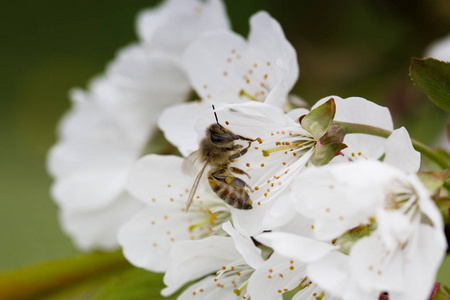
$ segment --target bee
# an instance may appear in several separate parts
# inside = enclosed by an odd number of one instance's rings
[[[245,154],[253,142],[259,139],[252,139],[237,135],[225,128],[219,123],[218,118],[213,104],[213,107],[216,123],[211,124],[206,131],[206,135],[202,140],[198,150],[190,154],[185,160],[183,164],[183,168],[186,172],[198,159],[203,165],[195,179],[189,194],[186,206],[186,212],[189,209],[201,178],[207,166],[211,166],[206,176],[210,186],[215,193],[226,203],[236,208],[245,210],[252,209],[251,199],[245,188],[253,191],[247,183],[233,174],[238,174],[245,175],[250,178],[249,174],[238,168],[229,166],[231,162]],[[245,149],[243,145],[233,143],[237,140],[248,141],[248,145]]]

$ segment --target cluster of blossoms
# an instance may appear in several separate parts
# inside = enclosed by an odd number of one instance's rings
[[[49,170],[56,179],[51,192],[60,206],[63,228],[81,249],[114,249],[120,245],[126,258],[135,266],[155,272],[165,272],[163,295],[170,295],[192,281],[197,281],[181,292],[180,299],[281,299],[285,292],[294,290],[293,299],[377,299],[386,292],[392,300],[427,299],[446,249],[442,218],[427,189],[416,174],[420,166],[420,154],[415,150],[405,128],[394,129],[389,110],[363,98],[330,96],[320,100],[310,108],[289,109],[302,101],[289,93],[299,75],[296,52],[286,39],[279,24],[264,11],[251,16],[249,37],[245,39],[231,31],[222,3],[218,0],[168,0],[155,9],[143,12],[138,19],[139,43],[123,49],[104,75],[95,80],[88,91],[75,90],[72,94],[74,108],[64,119],[59,130],[60,140],[49,154]],[[145,154],[156,125],[183,156]],[[366,134],[361,128],[389,132],[389,138]],[[249,198],[246,209],[239,209],[228,204],[246,200],[246,194]],[[201,101],[184,102],[194,89]],[[226,156],[226,164],[214,162],[218,155]],[[191,194],[192,203],[187,210],[186,203]]]

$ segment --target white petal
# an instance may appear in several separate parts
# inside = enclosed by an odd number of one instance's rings
[[[311,284],[307,286],[294,295],[295,296],[291,299],[294,300],[318,300],[316,299],[325,300],[340,300],[341,298],[332,295],[328,292],[319,287],[316,283],[311,283]]]
[[[142,208],[141,204],[130,196],[126,194],[122,194],[110,204],[97,210],[91,210],[84,212],[74,212],[71,210],[62,210],[59,215],[62,228],[74,241],[75,245],[80,249],[85,250],[95,249],[110,250],[114,249],[118,247],[117,234],[121,225]]]
[[[262,224],[263,228],[268,229],[273,229],[284,225],[289,222],[297,216],[298,216],[296,211],[291,208],[294,206],[295,201],[292,200],[289,194],[286,194],[280,197],[279,201],[275,201],[266,211],[265,215],[264,215]]]
[[[298,123],[299,122],[299,118],[304,115],[308,114],[311,111],[305,108],[298,108],[290,111],[286,114],[289,117],[294,121]]]
[[[157,202],[163,205],[170,205],[171,202],[183,199],[186,201],[194,180],[195,179],[181,172],[181,167],[183,159],[181,157],[150,154],[138,160],[131,171],[128,183],[128,191],[134,196],[145,203],[150,204]]]
[[[416,239],[410,243],[411,250],[404,259],[404,266],[403,273],[405,285],[403,291],[399,292],[389,292],[389,298],[395,300],[413,300],[426,299],[430,294],[434,284],[437,271],[445,255],[446,242],[442,231],[426,225],[419,226]],[[419,272],[416,270],[422,270]]]
[[[415,150],[412,145],[410,137],[407,131],[403,126],[401,128],[394,130],[386,141],[385,150],[385,155],[384,162],[390,164],[399,168],[407,172],[414,173],[418,171],[420,167],[420,153]]]
[[[241,229],[239,231],[234,228],[229,221],[223,225],[223,229],[233,238],[235,245],[236,249],[242,256],[248,264],[250,266],[253,268],[256,268],[264,262],[261,256],[261,249],[257,248],[254,244],[249,235],[248,235]]]
[[[298,77],[298,69],[295,51],[285,38],[279,24],[266,13],[261,12],[251,18],[251,31],[248,43],[241,37],[231,32],[226,31],[211,33],[200,38],[191,44],[184,56],[184,61],[193,85],[199,95],[207,101],[215,103],[233,103],[245,101],[254,98],[263,102],[267,96],[267,101],[277,106],[281,106],[285,102],[288,93]],[[243,97],[242,91],[248,95]]]
[[[137,27],[140,37],[146,43],[158,49],[168,52],[173,55],[180,56],[188,44],[198,36],[208,31],[222,28],[224,29],[229,27],[229,23],[222,2],[218,0],[203,1],[195,0],[171,0],[166,1],[155,10],[149,10],[142,12],[138,19]]]
[[[378,292],[385,291],[389,291],[402,290],[404,283],[404,274],[402,274],[403,268],[402,264],[403,262],[401,251],[393,251],[392,253],[388,253],[378,238],[376,234],[372,236],[363,238],[356,243],[352,248],[350,254],[350,266],[352,274],[355,278],[359,286],[364,290],[369,291],[373,290]]]
[[[278,69],[276,76],[280,78],[266,99],[267,103],[277,106],[281,106],[284,102],[287,94],[292,88],[298,78],[299,70],[297,62],[297,58],[295,50],[285,37],[282,29],[278,22],[274,19],[266,12],[260,12],[252,16],[250,21],[251,29],[249,36],[249,55],[259,58],[260,61],[265,62],[263,61],[274,63]]]
[[[56,200],[55,201],[65,209],[72,210],[73,212],[84,211],[91,209],[95,210],[110,204],[125,191],[125,187],[128,174],[126,169],[103,168],[101,169],[91,169],[81,170],[68,176],[65,176],[55,181],[51,188],[52,197]]]
[[[349,257],[339,252],[335,251],[332,252],[322,259],[316,262],[309,264],[307,268],[307,273],[310,279],[328,292],[336,296],[340,296],[344,299],[349,300],[374,299],[378,299],[380,291],[363,291],[355,284],[354,279],[351,275],[349,268]]]
[[[61,141],[54,145],[51,149],[48,156],[48,167],[53,176],[57,178],[66,177],[78,172],[82,172],[88,170],[98,171],[100,170],[115,169],[119,172],[122,170],[128,170],[133,162],[136,160],[139,154],[133,147],[128,147],[125,142],[112,144],[105,140],[99,139],[93,140],[87,139],[81,140],[70,138]]]
[[[194,88],[201,98],[216,103],[222,102],[227,103],[234,103],[249,100],[240,96],[240,92],[246,83],[246,79],[242,77],[247,71],[246,64],[239,61],[237,56],[243,57],[246,50],[246,43],[244,39],[238,35],[227,31],[222,31],[205,35],[192,43],[187,49],[184,55],[184,63],[190,79]]]
[[[272,105],[252,101],[243,103],[223,106],[216,110],[220,123],[228,129],[239,135],[252,137],[253,138],[260,136],[269,135],[271,131],[290,126],[299,127],[299,125],[291,119],[279,108]],[[230,123],[223,125],[227,121]],[[202,124],[206,124],[204,120]],[[211,119],[213,115],[208,118]]]
[[[255,299],[282,299],[281,295],[285,292],[293,289],[298,286],[301,281],[306,277],[306,265],[298,261],[296,261],[280,256],[276,253],[273,253],[262,265],[257,268],[250,278],[248,285],[248,291],[251,297]]]
[[[376,208],[382,205],[384,200],[383,189],[378,187],[398,173],[385,164],[375,161],[360,161],[360,162],[330,165],[318,168],[307,170],[297,177],[293,183],[292,194],[293,199],[298,201],[297,210],[302,215],[315,219],[314,231],[318,239],[329,240],[336,238],[346,231],[363,223],[367,223],[370,216],[374,216]]]
[[[310,262],[319,259],[337,248],[326,242],[321,242],[313,239],[307,238],[293,234],[282,232],[270,232],[268,233],[264,233],[254,237],[258,241],[274,249],[279,254],[285,257],[295,259],[304,262]]]
[[[213,113],[210,105],[204,102],[190,102],[169,107],[163,111],[158,120],[158,126],[164,133],[165,138],[174,145],[176,146],[183,156],[187,156],[194,151],[198,149],[199,145],[199,138],[204,138],[204,131],[200,134],[195,130],[195,126],[198,120],[205,115],[213,118]]]
[[[393,122],[388,108],[380,106],[363,98],[357,97],[352,97],[344,99],[337,96],[329,96],[320,100],[314,105],[312,109],[317,107],[332,98],[335,100],[336,108],[335,120],[338,121],[361,124],[377,127],[387,130],[393,131]],[[362,134],[348,134],[344,139],[344,143],[349,147],[342,150],[343,158],[339,156],[334,159],[336,161],[349,160],[353,160],[359,156],[365,158],[376,159],[380,158],[384,151],[384,138]]]
[[[180,300],[190,299],[195,300],[200,298],[203,299],[220,299],[241,300],[243,296],[238,296],[235,292],[235,283],[231,282],[236,279],[233,277],[229,277],[221,278],[220,282],[216,281],[216,276],[208,276],[195,283],[190,286],[184,291],[181,294],[177,299]],[[165,294],[164,291],[163,289],[163,294]],[[220,284],[220,286],[217,285]]]
[[[362,124],[378,127],[388,130],[393,130],[393,122],[388,108],[384,107],[360,97],[341,98],[337,96],[328,96],[318,101],[312,108],[313,109],[319,106],[327,101],[331,98],[333,98],[336,104],[336,109],[335,120],[339,121]]]
[[[178,63],[164,53],[156,52],[146,52],[142,47],[134,46],[127,48],[121,52],[115,62],[108,68],[106,76],[98,79],[92,83],[91,88],[97,103],[107,112],[113,123],[120,124],[131,138],[142,145],[148,138],[149,133],[155,124],[158,116],[165,107],[181,102],[187,98],[190,91],[190,87],[183,70]]]
[[[315,239],[314,230],[314,220],[303,216],[297,213],[294,218],[290,220],[290,221],[279,228],[276,230],[279,231],[299,235],[306,238]]]
[[[153,205],[141,211],[121,227],[118,237],[119,242],[123,249],[124,256],[134,265],[155,272],[162,272],[166,271],[171,260],[170,254],[170,250],[175,241],[179,241],[188,240],[195,233],[189,231],[189,224],[188,220],[193,218],[180,209],[185,207],[184,203],[181,205],[172,205],[175,207],[170,207],[162,205]]]
[[[232,238],[226,237],[214,236],[200,240],[179,242],[174,244],[171,251],[172,260],[171,264],[164,277],[164,283],[168,286],[161,292],[164,296],[172,294],[186,283],[193,280],[200,278],[213,272],[221,269],[221,267],[237,260],[241,259],[241,255],[236,250]]]
[[[58,127],[58,135],[64,140],[68,139],[78,141],[95,141],[100,139],[103,144],[107,144],[116,145],[122,143],[133,143],[126,135],[123,128],[118,123],[114,122],[101,106],[95,100],[92,94],[83,91],[75,88],[71,93],[72,106],[72,110],[67,113],[62,119]]]
[[[138,31],[142,39],[147,43],[156,48],[170,53],[177,56],[181,56],[186,46],[198,36],[209,31],[219,29],[225,29],[229,27],[228,19],[222,1],[216,0],[205,1],[193,0],[171,0],[165,2],[162,6],[159,13],[164,15],[156,15],[153,13],[148,14],[147,12],[142,13],[138,21]]]
[[[434,42],[430,45],[426,51],[426,52],[425,56],[434,58],[445,61],[450,61],[450,35],[448,35]]]

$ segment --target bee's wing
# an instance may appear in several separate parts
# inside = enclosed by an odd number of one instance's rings
[[[190,205],[191,205],[196,191],[199,184],[201,178],[209,162],[208,160],[207,160],[200,171],[197,175],[194,182],[189,194],[186,205],[186,213],[189,209]]]
[[[193,176],[197,174],[201,167],[200,154],[199,150],[193,152],[184,159],[182,165],[182,171],[186,174]]]

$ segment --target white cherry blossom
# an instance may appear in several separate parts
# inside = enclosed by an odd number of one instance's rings
[[[298,121],[299,117],[310,112],[305,109],[297,109],[285,114],[281,109],[265,103],[251,102],[221,106],[216,111],[220,124],[236,134],[253,139],[259,138],[258,142],[253,142],[247,153],[236,159],[233,165],[248,174],[250,178],[245,175],[239,176],[252,188],[247,191],[252,199],[253,209],[249,211],[243,211],[232,209],[232,213],[239,218],[239,222],[251,236],[277,224],[272,218],[272,210],[276,202],[286,202],[284,194],[288,191],[291,180],[308,165],[313,154],[316,141],[311,134],[302,128]],[[392,130],[392,120],[388,110],[362,98],[356,97],[345,99],[334,96],[322,99],[314,108],[332,98],[336,101],[336,121],[359,123],[372,126],[376,126],[388,130]],[[171,108],[167,111],[173,112],[180,124],[189,124],[181,130],[180,126],[169,122],[168,113],[159,123],[167,135],[175,137],[173,141],[183,154],[197,149],[199,142],[204,136],[205,129],[211,124],[215,122],[214,113],[210,110],[196,116],[197,122],[192,122],[195,109],[189,112],[189,117],[184,118],[180,110]],[[397,138],[392,137],[393,142],[387,142],[386,139],[358,134],[353,134],[345,137],[344,142],[348,140],[351,144],[351,151],[358,151],[336,156],[334,160],[343,162],[361,157],[375,159],[379,158],[387,151],[386,144],[396,144]],[[281,212],[279,216],[284,223],[288,221]],[[196,133],[191,130],[192,126],[196,128]],[[405,134],[399,134],[403,140]],[[246,142],[242,144],[243,148],[247,146]],[[394,155],[386,153],[386,157]],[[365,155],[360,154],[363,150]]]
[[[329,96],[318,101],[311,109],[315,108],[332,98],[333,98],[336,104],[336,112],[334,120],[339,121],[367,125],[391,131],[393,130],[393,123],[391,115],[388,108],[384,107],[360,97],[341,98],[337,96]],[[343,143],[348,146],[341,151],[342,155],[337,156],[333,162],[352,161],[360,159],[379,159],[385,151],[385,144],[386,140],[384,138],[365,134],[347,134],[344,139]]]
[[[224,30],[211,32],[200,37],[188,48],[184,56],[184,62],[191,82],[196,92],[201,97],[202,102],[183,103],[166,109],[158,120],[158,125],[170,142],[179,146],[178,140],[188,141],[183,147],[179,147],[180,152],[186,156],[197,148],[196,142],[197,138],[194,131],[194,125],[200,115],[210,111],[211,103],[218,107],[226,104],[244,102],[251,100],[266,102],[275,106],[282,107],[298,77],[299,72],[295,50],[285,37],[280,25],[265,12],[260,12],[250,17],[250,32],[248,41],[231,31]],[[181,121],[173,122],[174,118]]]
[[[263,259],[261,255],[261,250],[255,246],[249,237],[241,232],[234,229],[230,222],[223,224],[223,228],[230,236],[225,237],[213,236],[200,240],[179,242],[174,245],[171,252],[172,260],[169,268],[164,277],[164,283],[168,286],[162,291],[162,295],[167,296],[173,293],[187,283],[193,280],[202,279],[188,288],[180,295],[178,299],[214,298],[217,299],[250,299],[247,290],[247,286],[255,269],[263,263]],[[214,272],[217,274],[204,277]]]
[[[151,154],[139,159],[131,172],[128,187],[128,191],[145,205],[133,218],[123,225],[119,232],[118,239],[126,258],[134,265],[156,272],[165,272],[170,262],[170,249],[175,242],[205,238],[214,235],[226,235],[222,228],[222,224],[229,220],[231,216],[230,211],[222,200],[218,198],[210,188],[202,184],[198,187],[196,196],[190,208],[190,212],[186,214],[186,200],[194,178],[182,172],[182,158],[174,156],[155,155]]]
[[[328,245],[334,240],[340,247],[339,251],[333,251],[310,260],[307,273],[311,280],[331,293],[344,299],[378,299],[380,292],[389,292],[389,298],[394,300],[413,299],[423,300],[427,298],[432,288],[435,275],[445,253],[446,245],[441,215],[431,199],[426,189],[414,174],[407,173],[385,163],[374,161],[361,161],[351,163],[331,165],[318,168],[303,173],[294,181],[291,195],[297,202],[296,208],[299,213],[313,219],[315,237]],[[287,250],[286,243],[278,242],[292,240],[292,234],[285,237],[280,233],[275,233],[264,241],[281,255],[288,255],[305,260],[304,250],[297,248]],[[351,241],[346,234],[350,230],[361,232],[360,239]]]
[[[262,290],[261,292],[267,295],[273,295],[285,292],[295,287],[300,289],[292,299],[309,299],[314,300],[318,299],[331,300],[339,299],[331,295],[322,289],[315,283],[311,282],[307,274],[307,263],[332,251],[337,247],[315,240],[312,227],[313,221],[298,215],[297,218],[293,219],[287,224],[270,232],[263,233],[254,237],[258,242],[277,249],[254,273],[248,289],[252,296],[255,289]],[[280,248],[283,251],[277,252]]]
[[[184,101],[189,95],[191,88],[184,68],[181,62],[181,56],[188,45],[198,36],[208,31],[228,27],[228,21],[221,1],[215,0],[204,1],[196,0],[167,0],[154,9],[141,13],[138,19],[138,30],[141,41],[125,48],[119,52],[116,59],[110,63],[105,73],[93,81],[87,91],[76,90],[72,92],[73,108],[63,119],[58,130],[59,140],[49,153],[48,162],[49,171],[55,179],[52,189],[52,196],[60,207],[61,221],[66,232],[72,237],[79,248],[86,250],[95,248],[110,249],[118,246],[116,236],[117,230],[121,223],[132,216],[142,205],[125,191],[126,179],[134,162],[143,155],[158,116],[164,107]]]
[[[191,44],[185,53],[184,58],[189,77],[195,89],[201,98],[213,103],[226,103],[251,100],[263,101],[276,106],[282,106],[286,99],[289,92],[297,80],[299,72],[295,50],[285,37],[280,25],[265,12],[259,12],[250,18],[250,30],[248,41],[230,31],[212,32],[201,37]]]

